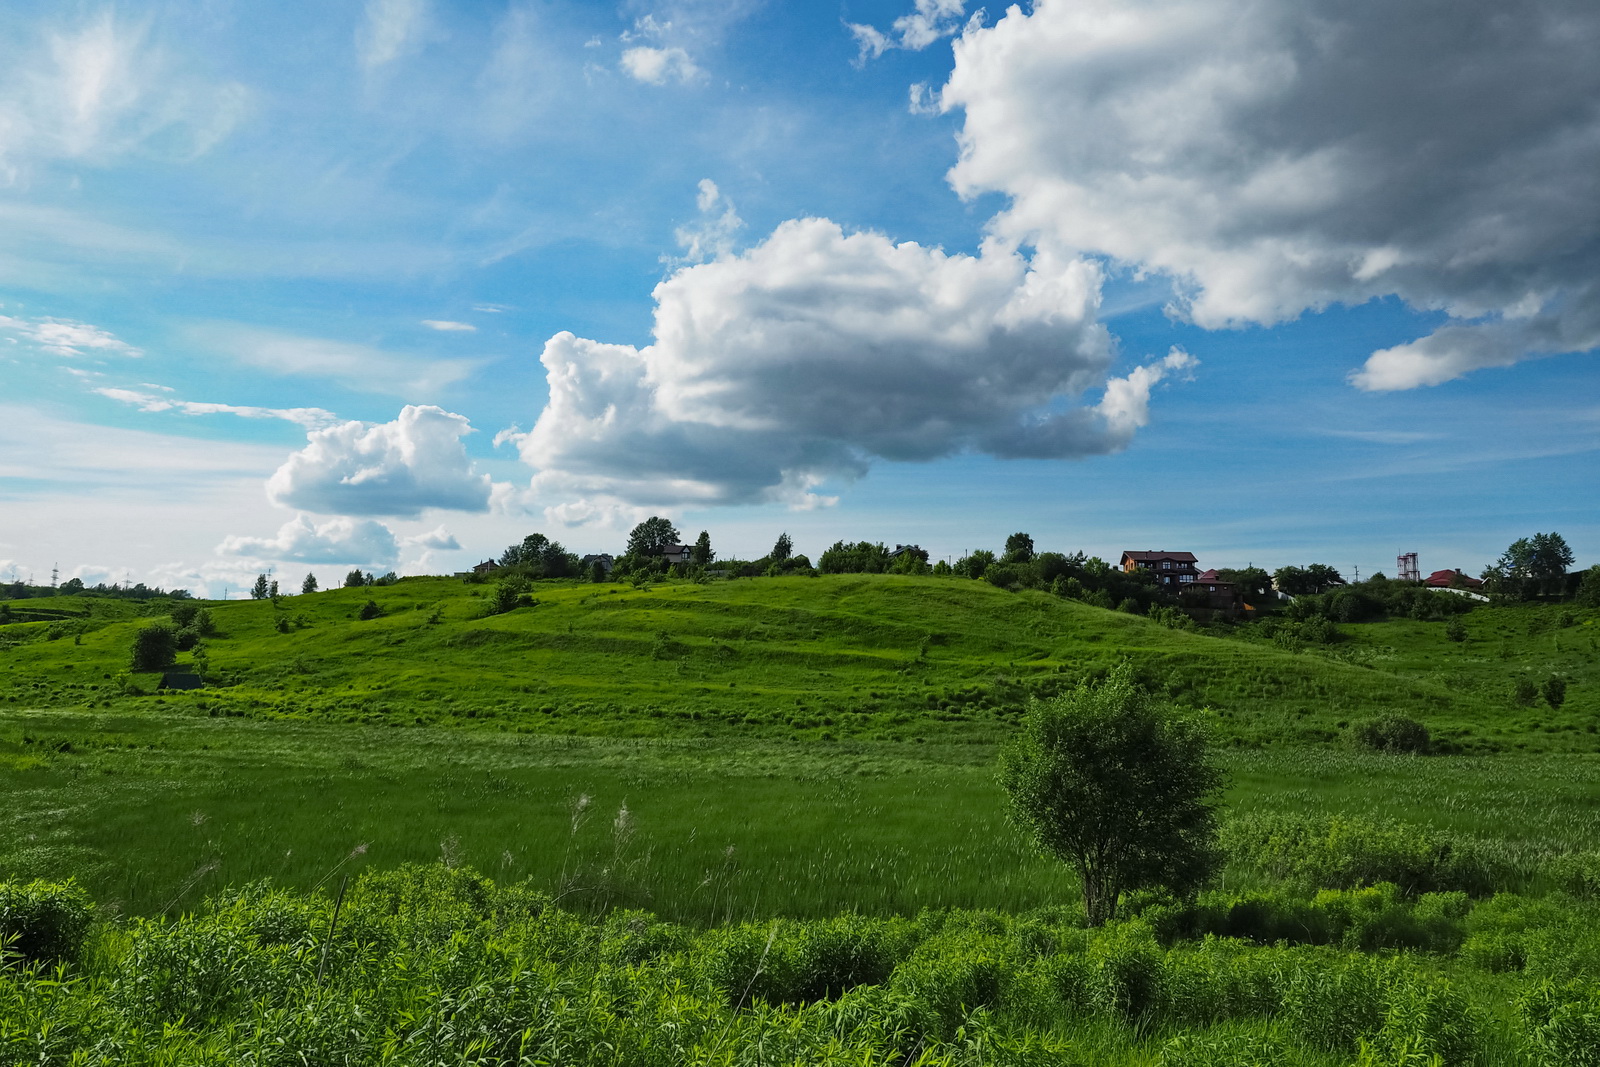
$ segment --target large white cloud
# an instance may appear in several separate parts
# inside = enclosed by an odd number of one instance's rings
[[[1591,0],[1462,0],[1449,4],[1397,4],[1352,0],[1039,0],[1028,13],[1014,6],[991,28],[970,27],[955,44],[955,65],[940,106],[966,112],[953,184],[964,196],[997,190],[1013,199],[993,229],[1011,241],[1036,240],[1065,254],[1086,251],[1172,276],[1182,292],[1181,309],[1205,328],[1284,321],[1308,309],[1396,294],[1414,307],[1444,311],[1452,320],[1427,338],[1376,354],[1352,380],[1363,389],[1396,389],[1434,383],[1533,354],[1589,350],[1600,344],[1600,8]]]
[[[742,503],[776,499],[808,504],[811,489],[826,478],[859,476],[873,459],[926,460],[970,449],[1000,456],[1072,457],[1120,450],[1144,420],[1149,389],[1165,372],[1188,362],[1177,356],[1112,382],[1098,407],[1075,403],[1083,392],[1105,385],[1114,353],[1109,335],[1095,320],[1101,278],[1093,263],[1040,252],[1031,259],[992,241],[975,257],[891,240],[875,232],[847,234],[831,221],[813,218],[785,222],[765,241],[743,253],[681,269],[656,287],[655,342],[641,349],[558,334],[543,349],[551,398],[532,431],[515,437],[524,460],[540,470],[533,487],[551,497],[563,495],[654,505]]]
[[[399,555],[399,545],[393,531],[380,521],[339,518],[318,525],[302,514],[282,526],[274,537],[267,538],[228,536],[217,548],[218,554],[261,560],[389,566],[395,563]]]
[[[267,482],[268,497],[275,503],[317,513],[347,515],[417,516],[424,508],[487,511],[491,490],[490,476],[476,473],[460,438],[473,431],[467,418],[430,405],[407,405],[393,422],[374,424],[353,421],[309,432],[306,448],[292,455]]]

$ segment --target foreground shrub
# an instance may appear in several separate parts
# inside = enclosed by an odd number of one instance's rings
[[[1225,1029],[1219,1031],[1182,1034],[1168,1041],[1160,1053],[1159,1067],[1277,1067],[1289,1061],[1290,1054],[1285,1039],[1274,1029]]]
[[[35,963],[72,963],[80,960],[93,919],[93,910],[87,895],[73,882],[53,882],[38,880],[25,884],[0,882],[0,961],[13,956]]]
[[[1518,1001],[1519,1012],[1528,1028],[1530,1041],[1540,1067],[1600,1067],[1600,988],[1591,982],[1571,982],[1561,985],[1546,981],[1523,994]]]

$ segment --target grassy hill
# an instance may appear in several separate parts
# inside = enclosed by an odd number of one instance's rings
[[[1422,719],[1445,745],[1463,751],[1516,747],[1558,751],[1594,751],[1593,651],[1599,629],[1589,615],[1539,622],[1541,610],[1484,610],[1468,616],[1469,640],[1450,643],[1441,624],[1397,622],[1346,627],[1353,639],[1324,651],[1286,651],[1268,644],[1192,633],[1036,592],[1010,593],[967,580],[859,575],[629,586],[540,583],[533,604],[499,616],[487,614],[492,587],[437,577],[264,601],[209,603],[219,633],[205,642],[217,685],[196,693],[153,694],[155,677],[125,676],[133,630],[171,606],[59,598],[46,602],[57,618],[0,627],[0,705],[180,708],[207,715],[416,726],[446,723],[512,731],[641,737],[753,736],[772,739],[924,741],[986,744],[1004,736],[1025,697],[1096,676],[1126,657],[1149,683],[1180,705],[1207,710],[1219,740],[1236,744],[1336,741],[1351,722],[1388,710]],[[1516,707],[1509,695],[1513,675],[1564,670],[1573,682],[1563,709]],[[369,598],[383,611],[373,620],[358,617]]]

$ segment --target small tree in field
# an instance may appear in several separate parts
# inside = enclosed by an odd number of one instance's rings
[[[691,551],[691,560],[695,565],[703,567],[709,565],[715,557],[708,531],[702,530],[699,535]]]
[[[270,586],[268,577],[266,573],[258,574],[250,592],[251,598],[256,600],[267,599],[270,593]]]
[[[302,583],[301,590],[302,595],[308,595],[318,591],[318,582],[314,573],[308,573]]]
[[[1021,733],[1002,750],[1000,780],[1008,794],[1011,821],[1034,838],[1042,850],[1070,865],[1080,877],[1088,923],[1095,927],[1115,918],[1123,893],[1162,885],[1177,892],[1190,892],[1207,882],[1219,864],[1214,796],[1223,784],[1220,772],[1211,764],[1201,728],[1161,707],[1134,683],[1130,669],[1124,665],[1098,686],[1085,685],[1057,697],[1031,700]]]
[[[131,668],[136,671],[149,671],[162,670],[173,665],[177,650],[177,637],[175,629],[165,622],[153,622],[136,631],[132,645]]]

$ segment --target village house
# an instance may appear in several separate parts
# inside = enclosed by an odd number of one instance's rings
[[[688,565],[692,560],[692,546],[673,544],[666,544],[649,554],[657,555],[670,565],[675,564]]]
[[[1191,552],[1151,551],[1128,551],[1122,553],[1119,566],[1124,572],[1135,573],[1142,570],[1151,572],[1156,577],[1158,585],[1163,591],[1175,594],[1195,582],[1199,576],[1196,558]]]
[[[1193,584],[1188,587],[1205,591],[1208,595],[1206,606],[1210,609],[1236,615],[1251,610],[1244,600],[1242,591],[1237,588],[1235,583],[1221,579],[1215,569],[1208,569],[1197,576]]]
[[[1434,588],[1447,589],[1453,588],[1474,590],[1482,588],[1485,583],[1481,580],[1470,577],[1459,570],[1444,569],[1433,572],[1424,582],[1426,586]]]

